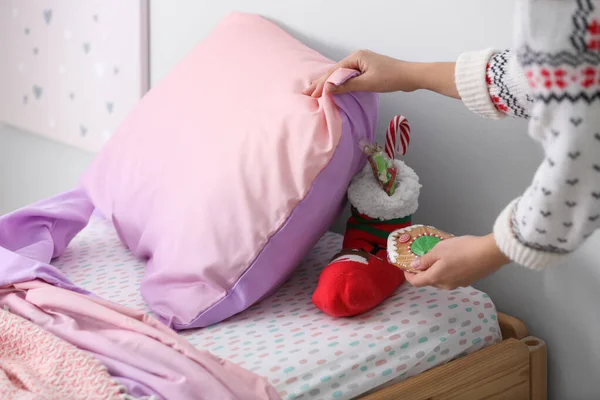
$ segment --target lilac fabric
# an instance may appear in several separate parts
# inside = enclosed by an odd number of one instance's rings
[[[31,205],[0,218],[0,306],[7,306],[14,312],[26,318],[93,355],[107,367],[110,374],[128,389],[129,394],[135,396],[154,396],[158,399],[255,399],[279,399],[277,393],[265,380],[235,365],[192,347],[185,339],[141,312],[125,308],[100,299],[72,283],[58,269],[48,264],[52,259],[60,256],[74,236],[86,226],[94,209],[85,193],[77,189]]]
[[[7,215],[0,217],[0,287],[35,279],[41,279],[58,287],[75,291],[84,294],[90,294],[85,290],[77,287],[58,270],[49,264],[52,259],[61,255],[73,237],[86,226],[94,208],[88,198],[82,190],[77,189],[36,203]]]

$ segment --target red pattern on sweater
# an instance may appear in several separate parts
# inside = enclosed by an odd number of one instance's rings
[[[588,89],[600,85],[600,71],[590,66],[585,66],[577,68],[573,68],[565,66],[555,68],[547,67],[530,66],[525,69],[525,75],[531,88],[544,88],[548,90],[557,91],[567,90],[572,88],[577,90]]]
[[[595,18],[587,28],[588,38],[586,45],[588,50],[600,50],[600,23]]]

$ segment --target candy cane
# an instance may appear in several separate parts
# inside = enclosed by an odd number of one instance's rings
[[[385,150],[386,154],[389,158],[394,159],[397,151],[401,152],[403,156],[406,152],[410,142],[410,127],[407,120],[404,116],[396,115],[390,122],[386,134],[386,143]]]

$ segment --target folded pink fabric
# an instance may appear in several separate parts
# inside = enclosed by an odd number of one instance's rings
[[[92,356],[17,315],[0,309],[0,399],[41,400],[124,400],[128,398],[124,392],[124,388],[114,381],[102,364]]]
[[[109,373],[142,382],[159,398],[180,400],[279,399],[277,392],[266,380],[232,363],[195,348],[184,339],[155,319],[138,311],[124,307],[99,299],[92,298],[47,284],[41,281],[18,283],[7,289],[0,289],[0,306],[8,306],[11,311],[28,319],[50,332],[74,345],[95,355],[101,360],[110,359],[112,366],[120,366],[113,372],[109,366]]]

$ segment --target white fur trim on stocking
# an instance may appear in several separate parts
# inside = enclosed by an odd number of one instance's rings
[[[370,165],[366,164],[364,168],[352,179],[348,189],[348,197],[350,202],[358,211],[358,212],[371,218],[376,218],[382,220],[387,220],[406,217],[415,213],[418,207],[418,199],[421,187],[417,174],[403,162],[399,160],[394,160],[398,170],[397,181],[398,183],[393,196],[388,196],[378,183],[374,176]]]

